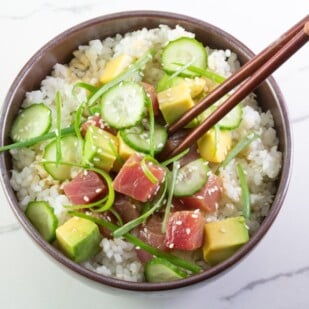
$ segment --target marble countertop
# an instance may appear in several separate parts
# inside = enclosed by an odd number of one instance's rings
[[[309,170],[309,149],[307,141],[309,126],[309,43],[275,72],[274,76],[280,87],[288,105],[293,132],[294,148],[294,166],[289,190],[283,207],[273,226],[255,250],[236,267],[226,274],[207,283],[188,288],[165,293],[148,294],[142,293],[127,293],[121,290],[113,291],[103,288],[99,289],[86,285],[60,268],[42,253],[17,222],[0,189],[0,307],[4,309],[81,308],[219,308],[309,308],[309,246],[307,242],[309,210],[306,195],[308,184],[306,174]],[[258,52],[309,12],[309,0],[284,1],[280,2],[263,0],[251,2],[244,0],[229,0],[205,1],[201,9],[201,1],[195,0],[174,2],[165,0],[147,1],[138,1],[54,0],[0,1],[1,66],[0,83],[0,102],[2,102],[11,83],[27,59],[50,39],[67,28],[83,21],[97,16],[119,11],[141,9],[172,11],[192,16],[212,23],[234,35],[255,52]]]

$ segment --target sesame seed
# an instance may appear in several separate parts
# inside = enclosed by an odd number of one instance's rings
[[[186,228],[186,233],[188,236],[191,232],[191,229],[190,228]]]
[[[174,223],[177,225],[182,225],[182,221],[180,220],[178,220]]]
[[[174,243],[172,243],[167,246],[171,249],[174,247]]]
[[[102,191],[103,189],[102,188],[98,188],[94,191],[97,193],[103,192]]]
[[[83,196],[83,200],[86,202],[90,202],[88,201],[90,200],[88,196],[84,195],[86,196]]]

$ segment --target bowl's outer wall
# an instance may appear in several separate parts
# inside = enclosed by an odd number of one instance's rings
[[[80,45],[85,44],[93,39],[100,39],[120,33],[124,34],[143,27],[152,28],[162,24],[166,24],[172,27],[179,25],[196,34],[196,38],[212,48],[225,49],[230,49],[237,54],[241,64],[247,61],[254,55],[251,51],[236,39],[227,33],[205,22],[186,16],[164,12],[142,11],[135,11],[99,17],[76,26],[64,32],[49,42],[32,57],[17,76],[8,93],[1,112],[1,145],[9,142],[9,133],[11,125],[23,101],[25,93],[39,88],[42,80],[51,73],[53,66],[57,63],[68,63],[72,57],[72,52]],[[2,184],[14,213],[27,231],[36,242],[40,246],[59,262],[72,270],[93,280],[115,287],[132,290],[143,290],[147,291],[172,289],[189,285],[209,278],[219,274],[229,269],[238,262],[254,248],[268,230],[279,211],[284,200],[290,176],[291,160],[291,138],[289,122],[285,104],[280,91],[274,81],[270,78],[259,87],[256,92],[258,97],[264,99],[259,101],[264,111],[270,109],[273,115],[280,142],[280,149],[283,153],[283,166],[280,180],[278,184],[278,191],[269,216],[265,219],[260,229],[251,239],[248,244],[241,248],[233,257],[201,274],[190,277],[184,280],[166,283],[132,283],[102,276],[87,270],[69,260],[42,239],[28,221],[19,207],[14,193],[9,182],[11,163],[10,154],[1,155]]]

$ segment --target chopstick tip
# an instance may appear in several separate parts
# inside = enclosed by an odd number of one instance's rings
[[[309,21],[305,23],[304,28],[304,32],[309,36]]]

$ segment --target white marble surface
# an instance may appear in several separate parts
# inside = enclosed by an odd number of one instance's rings
[[[152,294],[138,293],[126,293],[120,290],[112,292],[105,288],[97,289],[83,283],[61,269],[42,253],[18,224],[0,190],[0,308],[7,309],[76,308],[238,308],[309,308],[309,245],[307,240],[309,233],[309,216],[308,199],[306,195],[308,188],[307,174],[309,170],[309,148],[307,143],[309,126],[309,43],[274,74],[288,104],[291,118],[294,138],[294,168],[290,186],[284,206],[275,223],[258,247],[239,265],[224,276],[205,284],[167,293]],[[141,9],[172,11],[193,16],[210,22],[226,30],[248,45],[254,52],[258,52],[276,38],[290,26],[309,13],[309,0],[279,1],[249,1],[233,0],[202,1],[194,0],[178,2],[162,0],[151,1],[57,0],[0,1],[1,68],[0,81],[0,102],[2,102],[11,82],[28,58],[40,47],[57,34],[69,27],[96,16],[119,11]]]

